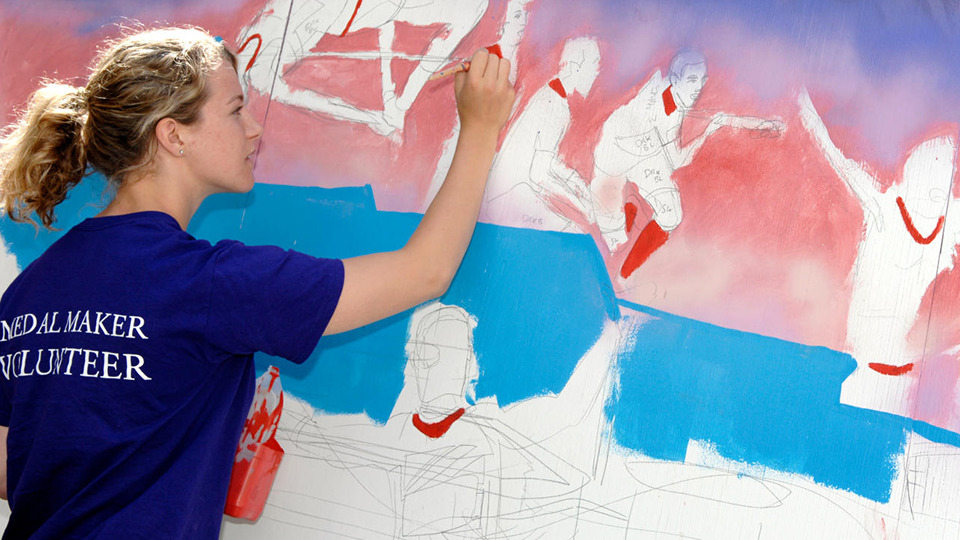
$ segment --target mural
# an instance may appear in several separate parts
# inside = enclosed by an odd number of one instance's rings
[[[957,383],[960,378],[957,155],[960,132],[960,9],[940,0],[827,2],[552,0],[231,0],[215,2],[0,2],[0,110],[6,123],[44,76],[80,81],[98,42],[131,21],[201,24],[240,52],[240,74],[252,111],[266,123],[256,162],[257,185],[250,194],[211,197],[188,229],[198,238],[278,245],[319,256],[346,257],[402,246],[444,179],[459,129],[450,79],[426,80],[485,46],[511,60],[519,96],[493,166],[475,237],[450,291],[440,299],[360,330],[329,338],[302,366],[258,356],[258,366],[279,365],[286,397],[277,437],[287,453],[263,515],[255,524],[226,518],[222,538],[805,538],[922,539],[960,536],[960,420]],[[3,286],[60,235],[0,220]],[[57,210],[63,229],[96,212],[110,196],[94,175]]]

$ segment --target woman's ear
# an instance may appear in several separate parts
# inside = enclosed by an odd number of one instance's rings
[[[184,144],[180,136],[179,132],[181,125],[173,119],[167,117],[160,120],[157,124],[155,131],[155,135],[158,142],[158,152],[162,151],[170,154],[176,157],[183,155],[184,151]]]

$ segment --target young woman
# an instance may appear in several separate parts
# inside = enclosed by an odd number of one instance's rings
[[[234,452],[253,393],[255,350],[303,362],[323,335],[343,332],[386,317],[443,294],[454,275],[471,238],[497,138],[515,99],[507,62],[478,50],[467,73],[458,74],[454,84],[462,130],[447,181],[403,249],[343,260],[325,260],[273,247],[250,247],[228,240],[212,246],[183,232],[200,203],[211,193],[249,191],[254,184],[251,158],[263,130],[245,108],[233,53],[199,29],[159,29],[127,36],[104,50],[85,88],[49,84],[37,91],[19,122],[8,130],[0,145],[0,200],[9,217],[19,221],[36,219],[49,228],[54,221],[54,208],[91,167],[106,176],[116,187],[115,199],[98,215],[75,226],[18,276],[0,300],[0,423],[7,453],[5,483],[12,512],[4,538],[217,538]]]

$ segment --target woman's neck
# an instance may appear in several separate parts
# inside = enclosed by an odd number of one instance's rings
[[[117,190],[115,197],[98,216],[121,215],[146,211],[159,211],[170,215],[177,221],[181,228],[185,230],[204,197],[188,193],[177,185],[175,181],[165,181],[157,175],[148,174],[135,178],[125,179]]]

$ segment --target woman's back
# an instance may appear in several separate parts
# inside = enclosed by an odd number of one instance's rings
[[[302,361],[314,347],[335,304],[341,270],[338,261],[326,261],[274,248],[254,248],[227,241],[212,246],[183,232],[172,217],[157,211],[89,219],[69,232],[17,278],[0,302],[0,414],[9,420],[8,483],[12,515],[5,538],[17,538],[37,534],[36,538],[91,537],[197,538],[217,536],[230,471],[228,456],[233,455],[252,396],[254,368],[250,348],[272,348],[271,352]],[[275,313],[269,304],[291,305],[282,295],[285,273],[300,285],[311,281],[332,290],[325,297],[328,308],[310,299],[297,303],[313,313]],[[250,322],[223,326],[223,311],[233,311]],[[259,293],[232,294],[254,286]]]
[[[8,448],[8,461],[0,461],[0,496],[9,495],[12,513],[4,538],[217,538],[234,454],[253,391],[253,353],[257,351],[303,363],[324,333],[343,332],[388,317],[442,294],[449,286],[470,241],[497,139],[514,99],[508,63],[479,50],[472,58],[470,74],[457,74],[455,87],[462,128],[446,183],[407,244],[394,251],[338,260],[321,259],[273,247],[249,247],[227,240],[212,246],[182,232],[205,198],[212,193],[249,191],[254,183],[252,157],[263,129],[245,107],[235,57],[221,41],[196,28],[148,30],[122,38],[104,49],[85,87],[47,83],[35,93],[17,123],[0,134],[0,207],[13,220],[53,225],[55,208],[91,168],[105,176],[117,193],[101,213],[72,229],[11,284],[0,305],[0,444]]]

